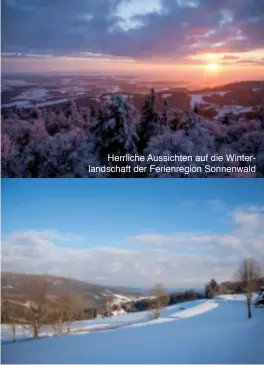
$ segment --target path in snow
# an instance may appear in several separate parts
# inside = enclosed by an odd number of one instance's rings
[[[182,318],[187,318],[202,314],[213,309],[217,308],[219,305],[219,304],[213,301],[206,301],[192,308],[191,308],[183,310],[183,311],[172,314],[171,313],[171,317]]]

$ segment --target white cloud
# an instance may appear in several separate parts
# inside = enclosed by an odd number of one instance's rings
[[[116,15],[121,18],[117,23],[123,30],[128,31],[128,30],[140,28],[144,26],[144,22],[143,22],[135,17],[140,15],[140,16],[153,13],[159,13],[162,11],[161,0],[150,0],[152,1],[147,0],[143,1],[139,0],[125,0],[119,3],[117,8]]]
[[[242,209],[237,209],[232,213],[232,217],[234,220],[236,224],[236,230],[241,232],[242,233],[250,234],[253,232],[264,232],[264,220],[263,207],[258,208],[256,207],[250,207],[250,209],[246,210],[246,211]]]
[[[74,247],[74,242],[86,242],[85,237],[72,234],[64,234],[54,231],[32,231],[15,233],[3,237],[2,248],[2,269],[28,272],[47,273],[57,275],[67,276],[108,285],[122,285],[140,287],[147,287],[160,280],[168,287],[200,287],[212,277],[219,281],[232,279],[235,270],[240,260],[246,256],[255,256],[260,262],[264,263],[264,216],[263,207],[250,207],[246,209],[237,209],[229,213],[233,224],[233,230],[224,234],[183,233],[171,234],[140,234],[124,239],[125,245],[121,248],[105,246],[79,249]]]
[[[176,0],[177,3],[179,7],[186,8],[184,7],[191,8],[195,8],[199,6],[200,2],[201,1],[195,0]]]

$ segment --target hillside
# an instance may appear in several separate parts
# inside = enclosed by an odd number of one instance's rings
[[[54,276],[43,274],[43,275],[19,273],[15,272],[2,272],[1,281],[2,299],[11,301],[15,304],[16,303],[25,304],[28,299],[25,296],[33,280],[40,277],[49,283],[49,294],[56,297],[65,292],[70,292],[76,294],[82,298],[85,306],[90,307],[96,307],[102,303],[106,297],[113,297],[116,303],[120,302],[120,303],[133,300],[143,295],[138,290],[138,292],[134,289],[115,287],[111,287],[94,284],[70,278]]]

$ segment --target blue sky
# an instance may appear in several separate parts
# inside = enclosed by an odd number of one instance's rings
[[[225,271],[220,262],[228,252],[232,258],[226,271],[228,276],[235,259],[246,254],[258,254],[258,249],[264,248],[262,232],[264,198],[262,193],[263,187],[263,180],[246,179],[123,179],[2,179],[2,232],[4,236],[3,268],[36,271],[37,267],[28,265],[29,254],[41,259],[39,269],[52,273],[81,278],[102,283],[138,286],[133,280],[133,272],[144,276],[144,286],[150,285],[152,278],[146,274],[144,268],[158,266],[163,273],[160,279],[167,282],[170,287],[178,284],[171,279],[169,267],[173,267],[178,260],[188,263],[192,260],[200,265],[203,260],[208,260],[208,264],[212,265],[216,258],[214,252],[220,255],[218,265],[218,272],[223,276]],[[79,269],[68,270],[66,263],[71,263],[71,256],[81,260]],[[87,273],[84,256],[93,263]],[[188,279],[192,285],[199,285],[196,277]],[[149,255],[147,263],[139,257],[143,255]],[[101,267],[102,262],[107,262],[109,267]],[[256,243],[249,244],[248,236]],[[202,278],[206,275],[202,269]],[[157,275],[156,282],[161,273]]]

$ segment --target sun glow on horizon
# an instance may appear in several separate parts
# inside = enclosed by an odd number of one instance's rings
[[[211,72],[215,72],[219,71],[220,67],[219,64],[215,63],[210,63],[206,65],[206,69]]]

